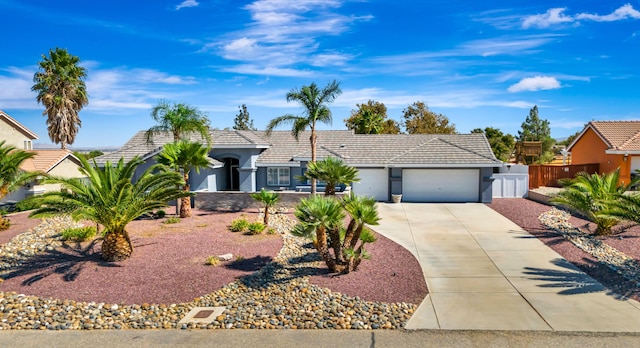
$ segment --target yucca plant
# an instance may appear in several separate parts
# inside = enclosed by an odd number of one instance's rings
[[[630,184],[619,184],[619,177],[620,173],[619,168],[615,171],[610,173],[601,174],[595,174],[579,173],[574,179],[563,179],[559,181],[564,188],[557,196],[552,199],[552,203],[566,206],[575,210],[597,224],[595,235],[610,235],[612,228],[620,221],[619,217],[612,215],[608,212],[609,208],[635,181]]]
[[[275,206],[275,205],[279,200],[279,193],[272,191],[266,191],[263,187],[260,192],[255,193],[251,194],[252,198],[257,201],[263,203],[264,207],[264,213],[263,224],[268,227],[269,224],[269,209]]]
[[[298,218],[299,222],[292,231],[294,235],[313,239],[318,252],[331,272],[346,273],[356,270],[362,259],[369,257],[363,245],[375,241],[375,236],[364,224],[378,225],[379,217],[375,205],[375,201],[371,198],[361,197],[351,194],[341,201],[333,197],[321,196],[312,196],[306,199],[302,199],[296,208],[294,215]],[[343,221],[348,213],[351,219],[347,228],[343,228]]]
[[[165,207],[169,200],[176,199],[188,194],[179,188],[182,183],[181,175],[162,165],[155,165],[149,168],[133,183],[132,179],[137,167],[145,162],[137,157],[126,163],[121,159],[117,164],[105,163],[104,168],[98,168],[95,162],[91,165],[83,158],[79,158],[82,164],[80,170],[87,178],[73,178],[49,177],[44,180],[44,184],[61,184],[66,190],[48,192],[34,198],[40,207],[29,216],[44,217],[53,215],[66,214],[77,220],[89,220],[103,226],[102,258],[107,261],[121,261],[130,257],[133,251],[133,246],[126,230],[127,224],[141,215]]]

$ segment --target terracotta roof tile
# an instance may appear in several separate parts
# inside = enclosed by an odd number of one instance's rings
[[[591,121],[588,125],[605,141],[611,150],[634,151],[640,150],[640,121]]]
[[[27,152],[35,153],[35,156],[33,158],[25,160],[20,168],[26,171],[39,171],[47,173],[68,156],[74,157],[71,151],[65,150],[59,149],[61,150],[31,150]]]

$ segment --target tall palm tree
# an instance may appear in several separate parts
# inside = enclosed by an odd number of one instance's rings
[[[81,124],[79,112],[88,102],[88,97],[84,80],[86,76],[86,69],[78,65],[81,60],[76,56],[70,55],[66,49],[57,48],[49,50],[49,57],[42,55],[43,60],[39,62],[39,71],[34,74],[34,84],[30,90],[37,92],[37,101],[46,107],[42,115],[47,115],[47,124],[49,137],[55,144],[61,144],[61,148],[65,149],[67,144],[73,144]]]
[[[272,191],[266,191],[263,187],[260,192],[255,193],[251,194],[252,198],[257,201],[263,203],[264,207],[264,215],[263,222],[265,226],[269,226],[269,209],[273,207],[279,200],[279,193]]]
[[[304,86],[300,89],[293,89],[287,93],[286,98],[288,102],[296,101],[305,108],[303,116],[298,116],[289,114],[278,117],[270,121],[266,129],[267,136],[277,127],[284,124],[292,124],[292,135],[298,140],[300,133],[309,128],[311,132],[310,138],[311,150],[311,163],[316,162],[316,157],[317,137],[316,128],[317,122],[321,122],[331,124],[332,120],[332,115],[330,110],[327,105],[333,102],[342,92],[340,87],[340,83],[334,80],[320,90],[314,82],[308,86]],[[315,196],[316,190],[316,179],[311,179],[311,194]]]
[[[189,172],[193,169],[199,173],[200,169],[207,167],[210,163],[208,157],[208,148],[199,143],[183,141],[173,143],[165,144],[162,150],[157,157],[157,162],[167,166],[183,174],[183,182],[182,190],[186,193],[190,193]],[[181,199],[179,214],[181,218],[191,217],[191,195],[184,195]]]
[[[161,101],[151,110],[151,116],[158,124],[146,130],[145,137],[147,142],[152,144],[154,136],[167,132],[171,133],[174,142],[184,139],[184,136],[194,132],[198,133],[207,143],[207,145],[211,145],[212,140],[209,131],[210,122],[206,115],[196,108],[183,103],[171,104],[166,101]]]
[[[618,167],[616,171],[600,175],[596,174],[579,173],[574,179],[566,179],[559,181],[565,189],[552,199],[553,203],[567,206],[576,210],[597,225],[595,235],[607,235],[611,234],[611,230],[619,221],[618,217],[611,215],[606,212],[612,202],[619,198],[634,182],[628,185],[619,184],[619,175],[620,171]]]
[[[320,180],[325,182],[325,195],[335,195],[335,187],[340,184],[347,184],[359,181],[357,169],[347,165],[340,159],[333,157],[327,157],[326,159],[308,164],[307,169],[304,175],[305,178]]]
[[[82,165],[80,170],[87,178],[73,178],[51,177],[45,179],[44,183],[61,184],[66,190],[48,192],[40,196],[34,196],[35,203],[41,207],[30,215],[40,217],[63,214],[69,214],[75,219],[83,219],[92,221],[103,226],[104,238],[102,244],[102,258],[107,261],[121,261],[130,257],[133,251],[133,246],[126,230],[127,224],[141,215],[166,206],[167,202],[187,194],[178,187],[182,182],[182,176],[160,164],[148,168],[134,183],[132,179],[137,167],[145,161],[137,157],[126,163],[122,159],[114,166],[108,161],[101,170],[96,164],[90,165],[85,158],[80,158]]]
[[[34,153],[19,150],[15,147],[11,145],[5,145],[5,141],[0,141],[0,199],[2,199],[21,185],[22,185],[37,178],[40,173],[36,172],[26,172],[20,169],[21,164],[28,159],[34,157]],[[9,225],[0,214],[0,227]]]

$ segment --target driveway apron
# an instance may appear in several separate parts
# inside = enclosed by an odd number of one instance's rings
[[[373,226],[376,231],[398,243],[413,253],[421,265],[429,293],[407,325],[407,329],[501,330],[544,330],[610,332],[640,332],[640,303],[616,295],[574,266],[533,236],[485,205],[478,203],[449,204],[411,203],[390,204],[378,203],[378,209],[382,218],[379,226]]]

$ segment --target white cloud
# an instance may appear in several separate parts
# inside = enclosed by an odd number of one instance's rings
[[[311,76],[313,73],[309,70],[302,70],[276,67],[272,66],[267,66],[247,64],[242,64],[240,65],[230,66],[222,68],[222,71],[238,73],[242,74],[255,75],[271,76],[288,77],[300,77]]]
[[[177,5],[176,4],[175,10],[179,10],[183,8],[196,7],[199,5],[199,2],[195,0],[186,0],[181,3]]]
[[[510,92],[535,91],[544,90],[548,90],[561,88],[560,82],[554,77],[544,76],[536,76],[532,77],[524,78],[517,83],[510,86],[507,90]]]
[[[36,93],[31,91],[33,83],[33,73],[38,70],[36,66],[23,68],[11,67],[0,69],[0,99],[2,102],[0,108],[11,109],[9,108],[22,109],[37,109],[39,107],[36,101]]]
[[[632,4],[626,4],[614,10],[611,14],[603,15],[585,13],[581,13],[574,15],[565,15],[566,8],[550,8],[546,13],[528,16],[523,19],[522,26],[525,30],[532,27],[539,28],[546,28],[555,25],[565,23],[577,23],[582,20],[587,20],[601,22],[609,22],[630,19],[640,19],[640,12],[633,8]]]

